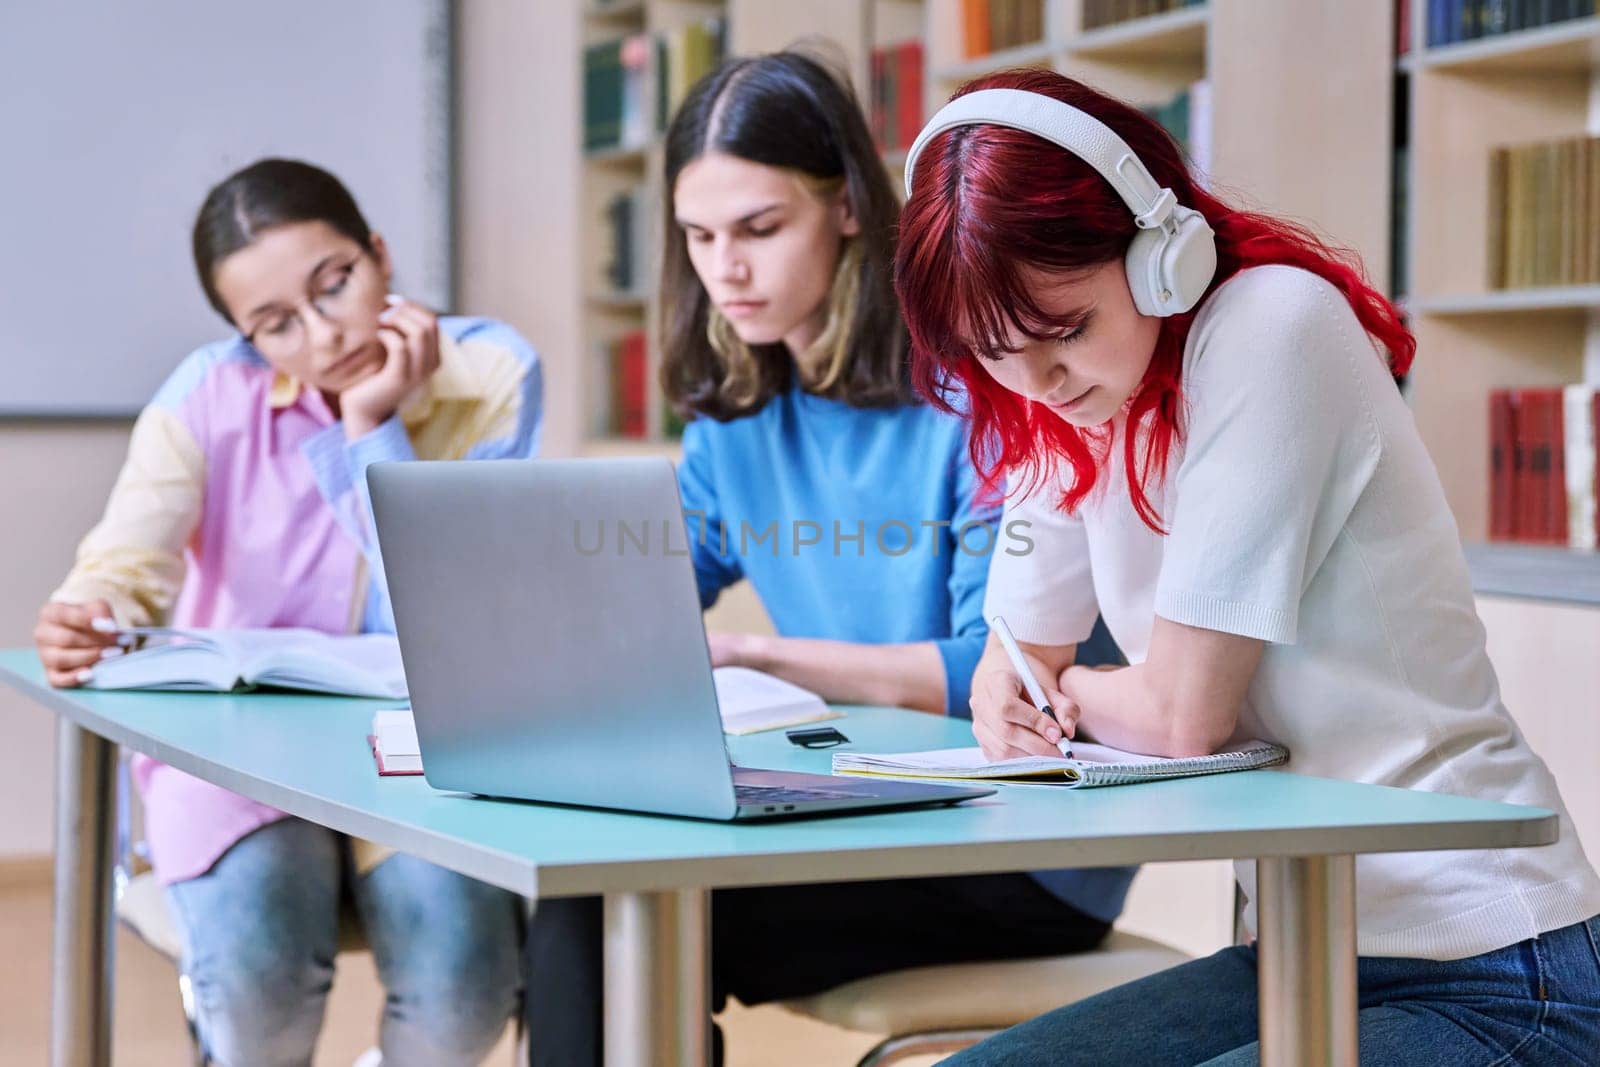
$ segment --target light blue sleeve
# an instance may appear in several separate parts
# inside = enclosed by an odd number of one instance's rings
[[[362,629],[392,633],[394,626],[383,564],[372,523],[370,494],[365,472],[375,463],[412,461],[417,458],[401,416],[396,414],[358,439],[345,442],[342,423],[334,423],[302,446],[317,475],[319,490],[338,516],[342,527],[360,545],[372,576]],[[439,326],[455,340],[477,339],[501,346],[514,355],[524,370],[517,384],[517,415],[511,430],[504,435],[473,445],[464,456],[465,460],[530,458],[537,453],[542,425],[542,369],[537,352],[513,328],[491,319],[442,318]]]
[[[951,569],[947,579],[950,604],[950,637],[934,641],[944,661],[946,681],[946,714],[970,719],[970,682],[984,648],[989,629],[982,611],[990,561],[999,537],[1000,500],[979,500],[978,477],[966,450],[966,437],[960,437],[960,447],[952,460],[957,468],[951,514]]]
[[[494,320],[475,319],[468,321],[456,336],[456,341],[473,340],[486,340],[511,352],[524,369],[519,384],[519,399],[516,422],[510,432],[500,437],[478,443],[469,450],[465,459],[526,459],[537,455],[542,434],[543,388],[542,362],[536,350],[512,327]]]
[[[738,581],[743,575],[735,553],[724,551],[726,525],[719,502],[716,482],[710,456],[706,420],[697,418],[686,426],[683,436],[683,458],[677,469],[680,494],[684,510],[689,544],[702,608],[709,608],[717,599],[722,590]]]

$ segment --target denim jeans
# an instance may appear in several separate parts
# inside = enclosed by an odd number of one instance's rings
[[[405,855],[392,855],[363,876],[353,876],[347,841],[331,830],[292,817],[263,827],[235,844],[205,875],[169,886],[167,896],[185,945],[182,966],[193,988],[199,1035],[207,1051],[221,1067],[309,1065],[333,978],[342,893],[350,892],[387,994],[379,1032],[385,1067],[476,1065],[490,1051],[519,1002],[521,903],[515,895]]]
[[[1483,955],[1449,961],[1364,956],[1358,963],[1360,1062],[1368,1067],[1488,1067],[1492,1065],[1592,1065],[1600,1063],[1600,920],[1599,916]],[[1231,947],[1213,955],[1091,997],[1012,1028],[944,1062],[961,1067],[1032,1064],[1119,1064],[1239,1067],[1258,1063],[1256,954],[1252,947]]]

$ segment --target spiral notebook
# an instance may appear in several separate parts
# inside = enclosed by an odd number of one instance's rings
[[[978,747],[895,754],[836,752],[832,758],[833,773],[941,779],[1007,781],[1061,785],[1071,788],[1090,788],[1255,769],[1285,763],[1290,753],[1280,745],[1251,740],[1201,757],[1167,758],[1129,753],[1103,745],[1073,742],[1072,757],[1023,757],[990,763]]]

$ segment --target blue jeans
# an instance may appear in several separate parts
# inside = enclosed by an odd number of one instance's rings
[[[405,855],[392,855],[363,876],[353,876],[347,840],[330,830],[292,817],[263,827],[232,846],[207,874],[169,886],[167,895],[185,946],[182,966],[192,985],[200,1040],[221,1067],[310,1065],[333,977],[342,893],[349,888],[387,995],[379,1033],[385,1067],[476,1065],[491,1050],[519,1002],[521,905],[518,896]]]
[[[1479,956],[1447,962],[1368,956],[1358,961],[1360,1063],[1412,1067],[1489,1067],[1493,1065],[1592,1065],[1600,1063],[1600,920],[1600,916]],[[1258,1063],[1256,954],[1252,947],[1236,947],[1091,997],[1012,1028],[945,1061],[950,1065],[1117,1064],[1241,1067]]]

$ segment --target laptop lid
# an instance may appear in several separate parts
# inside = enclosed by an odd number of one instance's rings
[[[719,819],[733,818],[736,805],[676,479],[666,458],[384,463],[368,468],[368,483],[427,779],[436,788],[553,802]]]

